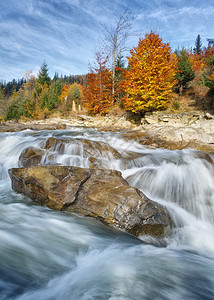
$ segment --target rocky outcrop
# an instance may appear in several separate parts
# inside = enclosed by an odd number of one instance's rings
[[[75,167],[56,166],[35,166],[24,168],[15,168],[8,170],[12,181],[12,188],[16,191],[24,194],[36,201],[51,208],[64,211],[80,213],[85,216],[91,216],[113,227],[124,230],[136,236],[143,235],[150,235],[156,237],[163,237],[169,234],[172,226],[172,222],[166,209],[157,203],[150,200],[138,190],[130,186],[122,177],[120,172],[115,170],[87,169]]]
[[[214,118],[210,113],[197,112],[193,112],[173,113],[168,113],[160,111],[146,113],[144,117],[141,120],[141,124],[146,124],[167,123],[171,125],[173,124],[177,124],[190,125],[195,123],[199,120],[208,119],[210,120]]]
[[[168,149],[180,149],[191,148],[207,152],[214,154],[214,115],[200,111],[176,113],[169,113],[162,111],[158,112],[146,113],[144,118],[140,119],[138,125],[131,123],[124,115],[118,116],[96,116],[94,117],[82,115],[75,117],[69,117],[68,119],[56,118],[25,122],[27,123],[21,123],[10,121],[0,123],[0,132],[18,131],[28,129],[37,130],[41,130],[45,129],[49,130],[70,128],[74,126],[77,126],[94,128],[105,131],[120,131],[122,135],[127,135],[127,129],[131,134],[133,139],[146,145],[153,147],[162,147]],[[142,138],[140,142],[139,138],[140,134]],[[99,166],[99,162],[95,164]]]

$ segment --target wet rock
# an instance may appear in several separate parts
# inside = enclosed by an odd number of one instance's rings
[[[12,169],[9,171],[12,181],[12,188],[16,191],[24,194],[36,201],[51,208],[58,210],[63,210],[65,206],[67,206],[74,202],[76,198],[76,194],[79,188],[83,181],[87,179],[89,175],[89,171],[87,169],[71,167],[55,166],[33,166],[35,167],[21,168]]]
[[[28,166],[37,165],[41,163],[42,157],[44,155],[45,151],[41,149],[34,147],[31,147],[24,149],[21,154],[19,158],[19,165],[24,167]]]
[[[121,156],[119,152],[106,143],[102,142],[93,141],[85,139],[77,139],[61,138],[49,137],[46,142],[41,145],[42,149],[39,149],[35,147],[29,147],[23,150],[19,158],[19,166],[29,166],[38,165],[42,163],[47,165],[52,163],[56,164],[56,160],[58,155],[69,154],[67,155],[74,155],[77,159],[86,161],[85,162],[87,166],[89,162],[90,167],[109,168],[109,161],[116,159],[121,159]],[[66,164],[67,165],[71,164],[69,160]]]
[[[93,141],[85,139],[72,139],[60,138],[50,137],[46,142],[44,149],[46,149],[56,151],[60,154],[63,154],[65,150],[65,145],[70,145],[75,147],[75,154],[77,155],[81,155],[84,157],[100,157],[113,158],[117,159],[121,157],[121,156],[118,151],[114,149],[109,145],[108,144],[103,142]]]
[[[160,238],[170,234],[172,226],[172,222],[167,210],[157,203],[150,200],[138,190],[130,186],[122,177],[120,172],[113,170],[87,169],[74,167],[54,166],[36,166],[25,168],[15,168],[8,170],[12,181],[12,188],[16,191],[24,194],[44,205],[59,210],[79,213],[85,216],[94,217],[108,225],[128,232],[136,236],[143,235],[149,235]]]
[[[211,164],[214,164],[214,163],[213,159],[211,155],[205,152],[201,151],[195,151],[192,153],[194,158],[202,159],[206,161]]]

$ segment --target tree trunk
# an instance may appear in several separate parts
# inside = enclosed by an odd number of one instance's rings
[[[115,64],[113,65],[112,76],[112,102],[114,102],[115,88]]]
[[[179,86],[179,95],[180,97],[183,93],[183,86],[182,82]]]

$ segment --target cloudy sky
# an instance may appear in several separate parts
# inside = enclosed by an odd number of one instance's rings
[[[0,80],[9,80],[22,78],[25,72],[30,70],[36,72],[45,60],[48,65],[50,75],[52,78],[57,71],[59,75],[80,74],[84,74],[88,72],[89,62],[94,61],[94,52],[98,46],[102,35],[100,23],[105,23],[112,24],[116,15],[120,15],[127,7],[133,11],[136,17],[134,22],[135,30],[142,35],[152,30],[158,33],[162,38],[164,42],[169,42],[173,50],[184,47],[194,47],[197,35],[200,34],[203,46],[207,46],[206,38],[214,38],[214,0],[100,0],[1,0],[0,17]],[[131,39],[128,45],[130,49],[137,46],[139,36]]]

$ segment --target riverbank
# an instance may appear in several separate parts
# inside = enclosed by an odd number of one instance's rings
[[[179,114],[169,114],[158,112],[157,113],[149,114],[142,118],[140,124],[135,124],[129,121],[123,116],[97,116],[93,117],[85,115],[78,115],[74,117],[62,118],[53,118],[41,120],[22,122],[7,121],[0,124],[0,132],[15,132],[28,129],[35,130],[48,130],[65,129],[73,126],[80,127],[89,127],[104,131],[120,131],[126,139],[132,139],[136,140],[142,144],[157,148],[176,149],[192,148],[214,154],[214,116],[207,113],[197,112],[191,112]]]

